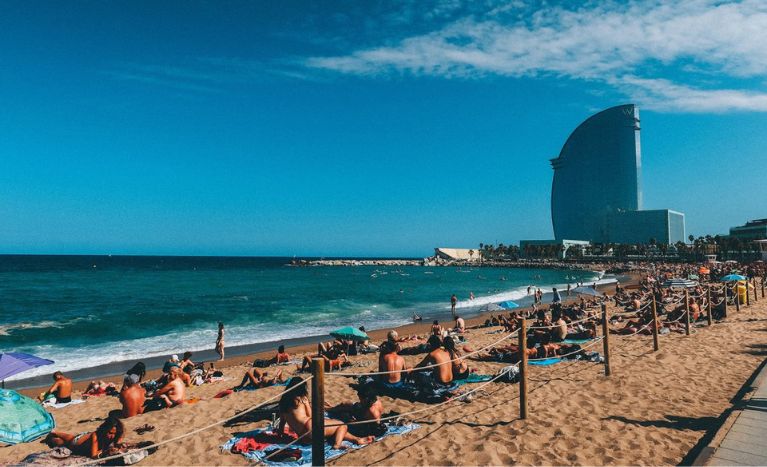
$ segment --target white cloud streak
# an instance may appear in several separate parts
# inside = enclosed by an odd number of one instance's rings
[[[767,2],[760,0],[725,2],[706,0],[688,0],[679,2],[598,3],[576,9],[547,8],[521,18],[517,11],[494,10],[479,19],[474,15],[448,25],[437,31],[407,38],[392,46],[362,49],[343,56],[313,57],[306,60],[307,67],[359,75],[380,76],[399,74],[438,76],[448,78],[474,78],[491,74],[512,77],[554,76],[609,84],[647,107],[661,111],[702,112],[767,111],[767,94],[758,90],[728,89],[734,81],[767,77]],[[711,85],[712,80],[716,84],[726,81],[725,90]]]

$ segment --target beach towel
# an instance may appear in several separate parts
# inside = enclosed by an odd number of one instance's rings
[[[593,339],[566,339],[561,343],[566,344],[579,344],[579,345],[587,343],[591,341]]]
[[[532,359],[528,360],[528,364],[530,365],[543,366],[547,366],[552,365],[558,363],[562,361],[562,359],[558,357],[552,357],[554,358],[536,359]]]
[[[274,461],[266,459],[269,454],[275,451],[286,447],[296,437],[290,437],[262,429],[258,429],[231,439],[221,446],[221,450],[241,454],[251,461],[259,462],[273,466],[302,466],[311,465],[312,459],[311,453],[313,448],[309,445],[294,444],[287,448],[300,452],[300,459],[293,461]],[[344,440],[342,449],[333,449],[331,445],[325,443],[325,461],[341,456],[349,450],[355,450],[365,447]],[[387,427],[387,432],[376,438],[376,442],[390,435],[403,435],[420,427],[416,423],[401,425],[391,425]],[[248,450],[240,450],[244,447]],[[245,439],[254,441],[243,441]],[[253,449],[249,449],[252,445]]]
[[[472,373],[466,378],[453,381],[459,386],[466,384],[487,382],[493,379],[493,375],[485,375]]]
[[[20,464],[25,465],[76,465],[83,464],[92,460],[87,457],[72,454],[69,449],[62,447],[58,447],[56,448],[31,454],[20,461]]]
[[[69,402],[63,403],[55,403],[51,402],[55,399],[49,399],[43,402],[43,406],[56,409],[60,409],[70,405],[74,405],[86,402],[84,399],[74,399]]]

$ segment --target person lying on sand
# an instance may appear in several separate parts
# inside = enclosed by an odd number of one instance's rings
[[[232,389],[235,391],[246,389],[255,389],[267,387],[275,385],[278,382],[284,382],[282,375],[282,370],[277,370],[276,375],[270,379],[267,372],[254,367],[246,371],[241,383]]]
[[[95,459],[109,455],[112,450],[121,447],[123,437],[125,430],[124,426],[120,420],[111,416],[93,432],[86,432],[75,435],[61,431],[55,430],[51,431],[45,441],[50,447],[65,447],[71,450],[75,454]]]
[[[99,380],[98,382],[94,381],[91,381],[83,393],[84,396],[100,396],[108,394],[113,395],[117,392],[116,388],[114,383],[109,383]]]
[[[301,439],[299,443],[310,444],[312,439],[312,411],[308,396],[307,386],[302,378],[296,376],[290,379],[278,405],[279,409],[280,421],[278,428],[278,433],[283,433],[287,424]],[[369,444],[375,439],[371,436],[358,437],[348,433],[348,427],[338,420],[326,418],[325,423],[324,438],[332,440],[334,449],[339,449],[344,440],[353,442],[359,445]]]
[[[123,388],[120,393],[119,398],[122,405],[122,417],[127,418],[144,413],[144,404],[146,400],[146,394],[144,389],[139,383],[139,379],[137,375],[127,375],[124,377]]]
[[[337,340],[331,344],[325,345],[321,343],[318,346],[318,350],[317,354],[310,356],[304,356],[302,364],[298,369],[298,371],[304,371],[311,367],[311,363],[314,358],[323,358],[325,361],[325,371],[331,371],[350,365],[349,359],[343,349],[343,345],[344,344]]]
[[[53,385],[44,393],[40,397],[40,401],[45,401],[49,396],[53,395],[56,399],[56,403],[67,403],[71,402],[72,386],[72,379],[65,377],[61,371],[56,371],[52,376],[54,381]]]

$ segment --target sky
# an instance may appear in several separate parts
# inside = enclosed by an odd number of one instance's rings
[[[767,1],[606,2],[389,1],[44,1],[4,0],[0,10],[0,253],[333,256],[428,256],[435,246],[464,247],[552,238],[550,214],[551,158],[556,157],[570,132],[593,113],[618,104],[635,103],[640,107],[644,209],[667,208],[685,212],[688,235],[723,234],[750,219],[766,217],[767,73]]]

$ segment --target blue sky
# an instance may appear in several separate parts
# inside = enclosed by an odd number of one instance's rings
[[[264,1],[104,2],[6,1],[0,5],[0,253],[216,254],[269,255],[429,255],[433,246],[463,246],[551,237],[549,199],[552,171],[547,160],[556,156],[569,133],[594,111],[630,101],[641,108],[644,208],[669,208],[686,212],[688,234],[717,234],[750,218],[767,217],[765,171],[767,139],[767,5],[763,2],[606,2],[384,1],[270,2]]]

